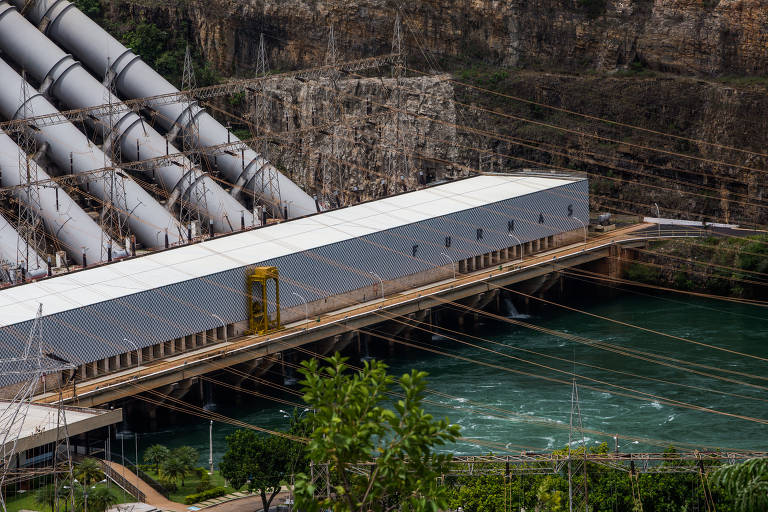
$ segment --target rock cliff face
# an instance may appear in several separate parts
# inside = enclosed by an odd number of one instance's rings
[[[402,4],[403,34],[410,64],[422,70],[438,68],[452,72],[461,80],[551,105],[680,136],[676,138],[596,122],[455,85],[443,78],[341,80],[311,84],[292,80],[272,81],[266,88],[271,104],[259,130],[295,133],[269,145],[270,157],[310,191],[333,203],[375,197],[413,187],[420,171],[435,177],[476,169],[500,171],[535,166],[586,171],[592,178],[594,207],[649,215],[656,202],[664,215],[743,223],[768,222],[768,160],[763,149],[768,145],[767,87],[768,1],[752,0],[425,0]],[[204,56],[224,75],[253,76],[261,32],[267,35],[268,57],[273,70],[318,66],[325,61],[329,24],[334,26],[339,59],[366,57],[390,51],[397,2],[391,0],[149,0],[104,0],[104,17],[118,28],[149,20],[166,29],[185,29],[189,38],[198,42]],[[235,108],[247,115],[257,106],[252,96]],[[701,140],[743,148],[752,153],[703,144]],[[496,109],[542,125],[491,113]],[[416,115],[395,114],[385,107],[399,107]],[[510,71],[483,71],[483,63]],[[546,128],[547,122],[567,129]],[[402,158],[404,145],[411,158]]]
[[[239,107],[244,116],[253,120],[253,134],[271,136],[266,149],[270,158],[304,189],[313,191],[323,201],[342,204],[379,197],[415,188],[418,184],[419,172],[424,179],[436,179],[462,171],[451,163],[457,161],[454,97],[453,87],[442,77],[431,78],[379,79],[346,79],[303,82],[293,79],[270,79],[262,90],[252,95]]]
[[[424,64],[421,48],[449,56],[468,56],[510,67],[580,71],[591,69],[610,70],[638,60],[653,69],[699,75],[768,73],[765,49],[768,42],[768,2],[759,0],[425,0],[403,3],[404,37],[414,58]],[[182,0],[141,1],[107,0],[107,14],[117,22],[133,16],[176,23],[187,20],[207,59],[225,74],[246,74],[253,70],[260,31],[268,35],[271,61],[278,67],[306,66],[321,63],[327,47],[328,25],[334,24],[340,55],[347,58],[367,56],[390,49],[397,2],[390,0]]]

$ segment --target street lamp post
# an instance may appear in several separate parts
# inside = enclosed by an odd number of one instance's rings
[[[660,238],[661,234],[661,222],[660,211],[657,203],[653,203],[656,209],[657,215],[657,223],[658,235]]]
[[[455,281],[456,278],[456,272],[455,263],[453,259],[447,254],[443,252],[440,253],[440,254],[448,259],[451,263],[452,268],[453,272],[453,277]]]
[[[210,316],[220,321],[223,329],[225,342],[228,342],[227,327],[227,325],[225,321],[218,315],[211,313],[210,312]]]
[[[384,298],[384,294],[383,281],[381,277],[377,274],[369,271],[368,273],[374,276],[380,281],[381,291],[381,296],[382,300]]]
[[[294,295],[300,298],[303,302],[304,307],[305,311],[305,330],[309,329],[308,328],[308,306],[306,298],[299,294],[295,292],[291,292],[293,296]]]
[[[141,363],[141,354],[139,349],[136,343],[131,340],[125,338],[122,340],[126,343],[130,343],[135,348],[137,355],[137,361],[136,368],[138,368]]]
[[[586,224],[577,217],[572,217],[572,218],[581,224],[584,230],[584,250],[586,250],[587,246],[587,229]]]
[[[210,473],[208,474],[212,475],[213,473],[213,448],[212,444],[213,432],[213,420],[210,420],[209,427],[209,461]]]
[[[519,262],[522,263],[523,259],[523,248],[522,243],[518,237],[511,233],[509,233],[508,236],[513,238],[518,242],[518,246],[520,253],[520,257]]]

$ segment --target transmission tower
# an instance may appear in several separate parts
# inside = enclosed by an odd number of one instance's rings
[[[200,167],[200,157],[198,152],[193,150],[197,147],[199,128],[197,118],[197,102],[190,92],[186,93],[187,106],[185,110],[182,131],[182,149],[187,155],[188,168],[185,170],[186,198],[182,197],[180,203],[180,222],[188,229],[188,242],[195,234],[199,235],[193,227],[196,225],[198,230],[202,228],[200,211],[208,213],[206,184],[204,180],[197,176],[195,170]],[[188,91],[197,87],[195,73],[189,45],[186,45],[182,82],[182,91]]]
[[[400,78],[404,72],[406,64],[405,59],[405,55],[403,52],[403,42],[400,13],[398,13],[396,17],[393,34],[391,53],[398,55],[392,68],[392,74],[393,78]]]
[[[568,478],[569,500],[569,512],[589,512],[587,477],[587,444],[583,428],[577,384],[574,377],[572,388],[570,420],[568,451]],[[575,456],[572,443],[577,436],[584,452]]]
[[[261,129],[268,109],[266,97],[266,90],[263,81],[259,81],[255,91],[255,95],[253,103],[252,117],[253,135],[257,136],[261,135]],[[266,77],[269,71],[269,68],[267,59],[264,34],[261,32],[258,51],[256,69],[256,78]]]
[[[258,216],[257,198],[262,197],[266,207],[270,208],[274,217],[281,217],[284,213],[281,209],[281,198],[278,171],[269,161],[269,151],[267,139],[263,139],[261,155],[265,161],[257,176],[252,181],[253,213]],[[269,112],[269,104],[267,98],[267,92],[264,81],[260,81],[255,91],[254,106],[252,114],[253,136],[262,136],[268,132],[266,120]],[[267,56],[264,34],[261,32],[256,67],[256,78],[266,77],[270,72]]]
[[[41,209],[37,169],[37,165],[31,165],[32,159],[30,155],[36,152],[36,142],[29,127],[25,127],[20,132],[18,142],[20,148],[18,169],[19,175],[19,183],[24,186],[23,199],[18,202],[19,213],[18,217],[17,264],[23,267],[28,273],[30,266],[30,248],[36,251],[39,256],[45,253],[45,238],[42,220],[39,213]],[[28,118],[34,115],[28,101],[30,97],[25,74],[23,73],[20,95],[22,102],[21,113],[17,116],[22,119]],[[37,267],[43,266],[43,262],[37,261]],[[22,242],[26,240],[26,245]]]
[[[16,394],[6,407],[0,411],[0,509],[6,511],[4,491],[7,482],[13,477],[23,477],[24,468],[11,468],[32,401],[38,390],[40,383],[46,375],[73,369],[72,365],[62,363],[44,356],[43,348],[42,305],[40,304],[21,357],[0,359],[0,377],[18,377],[22,382]],[[62,401],[60,399],[57,414],[57,450],[60,443],[62,426],[68,448],[68,433]],[[58,466],[58,453],[55,452],[52,466],[46,473],[55,475],[62,470]],[[67,450],[68,463],[65,470],[71,473],[71,453]]]
[[[325,58],[325,66],[336,66],[337,62],[337,51],[334,30],[334,26],[332,23],[329,27],[329,36],[327,50]]]
[[[124,242],[129,236],[128,224],[121,212],[127,212],[127,204],[124,180],[119,176],[116,166],[121,159],[119,136],[115,129],[115,119],[118,114],[115,101],[116,95],[115,81],[116,75],[112,69],[109,57],[104,83],[107,89],[106,100],[108,107],[108,118],[107,123],[102,123],[104,152],[105,158],[104,167],[108,169],[101,175],[108,188],[108,200],[103,206],[101,218],[102,236],[108,235],[119,241]],[[105,259],[103,252],[110,240],[102,240],[102,259]]]

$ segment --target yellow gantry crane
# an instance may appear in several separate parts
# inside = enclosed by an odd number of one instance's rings
[[[250,267],[247,276],[247,281],[249,328],[250,334],[264,334],[281,329],[280,314],[279,275],[277,267],[271,266]],[[275,297],[270,296],[273,288]],[[269,306],[274,304],[274,309]]]

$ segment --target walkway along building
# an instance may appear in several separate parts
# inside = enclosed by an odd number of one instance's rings
[[[77,381],[245,334],[251,326],[253,311],[247,280],[254,267],[274,267],[279,275],[279,304],[276,289],[267,288],[265,309],[271,318],[279,312],[284,324],[366,300],[450,278],[454,272],[471,272],[582,238],[589,222],[588,181],[582,177],[528,174],[478,176],[255,229],[0,290],[0,345],[21,351],[39,303],[43,305],[45,343],[50,355],[72,363]],[[14,384],[7,378],[1,386]]]

